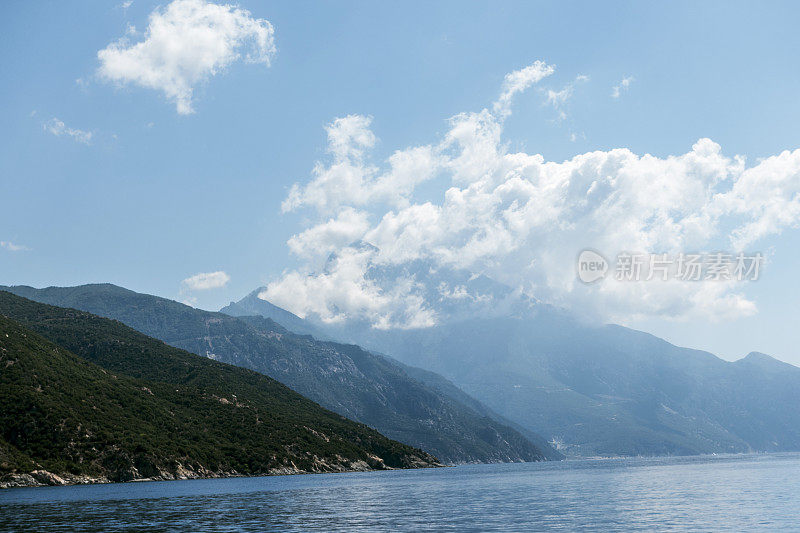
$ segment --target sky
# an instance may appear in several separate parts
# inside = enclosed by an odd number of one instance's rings
[[[430,268],[484,274],[542,300],[603,320],[649,331],[679,345],[705,349],[731,360],[757,350],[799,365],[797,322],[800,256],[800,90],[798,5],[790,2],[553,3],[519,2],[357,3],[244,1],[229,5],[193,0],[132,2],[4,2],[0,8],[0,283],[42,286],[108,282],[215,310],[263,285],[270,300],[297,313],[326,319],[365,318],[377,327],[419,327],[437,323],[437,310],[408,275],[377,285],[367,271],[423,259]],[[575,279],[575,258],[588,247],[612,262],[621,251],[671,254],[718,251],[764,255],[766,262],[757,282],[637,282],[608,279],[586,286]],[[466,297],[456,285],[438,287],[443,298]]]

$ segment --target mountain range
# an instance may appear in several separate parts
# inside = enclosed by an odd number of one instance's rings
[[[567,456],[618,456],[791,451],[800,450],[800,369],[757,352],[731,363],[706,352],[679,347],[651,335],[619,326],[587,323],[562,310],[528,299],[514,300],[512,293],[492,281],[470,277],[461,292],[481,291],[464,300],[485,306],[495,292],[504,298],[501,311],[474,317],[450,302],[439,323],[429,328],[380,330],[358,321],[330,324],[312,317],[301,318],[261,298],[262,288],[214,313],[194,309],[175,302],[107,285],[39,289],[12,287],[8,289],[32,299],[82,309],[120,320],[138,330],[195,353],[262,372],[340,414],[372,426],[389,437],[430,452],[446,462],[518,461],[560,457],[548,444]]]
[[[406,364],[436,372],[518,429],[542,434],[567,456],[673,455],[733,452],[800,450],[800,369],[762,354],[751,354],[736,362],[727,362],[707,352],[678,347],[651,335],[619,326],[590,324],[564,311],[523,297],[510,306],[509,291],[484,279],[461,277],[472,281],[459,286],[471,312],[463,312],[447,301],[447,308],[435,308],[441,322],[429,328],[380,330],[358,321],[330,325],[314,318],[290,318],[294,328],[299,320],[305,330],[360,345],[369,350],[390,355]],[[280,320],[276,307],[260,298],[261,288],[222,311],[236,314],[259,314]],[[424,280],[425,269],[416,268],[416,281],[429,288],[441,285],[440,279]],[[469,318],[478,301],[490,312]],[[505,303],[500,313],[490,305],[495,296]]]
[[[171,300],[138,293],[109,284],[37,289],[21,286],[0,288],[32,300],[58,306],[78,309],[117,320],[146,335],[162,340],[168,344],[211,359],[251,369],[271,377],[338,414],[368,425],[390,438],[424,450],[447,463],[530,461],[562,458],[560,454],[532,430],[525,428],[513,429],[510,423],[463,392],[443,378],[406,366],[388,357],[367,351],[357,346],[319,340],[309,335],[298,335],[269,318],[258,316],[237,317],[199,310]],[[286,324],[296,327],[302,320],[276,307],[272,312]]]

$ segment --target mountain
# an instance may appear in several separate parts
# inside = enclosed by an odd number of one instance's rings
[[[262,287],[253,291],[238,302],[233,302],[219,310],[221,313],[236,317],[249,316],[261,316],[272,320],[294,333],[304,335],[311,335],[320,340],[332,340],[322,328],[315,327],[312,323],[263,299],[258,297],[266,288]]]
[[[412,378],[398,362],[355,346],[317,340],[310,336],[296,335],[267,317],[233,317],[225,314],[202,311],[170,300],[137,293],[111,285],[87,285],[78,287],[35,289],[28,287],[7,287],[10,292],[41,302],[80,309],[118,320],[137,330],[177,347],[220,361],[248,368],[268,375],[335,412],[373,427],[388,437],[422,449],[449,463],[530,461],[561,457],[550,449],[545,453],[519,432],[451,396]]]
[[[479,415],[514,429],[541,450],[542,454],[549,460],[563,460],[563,455],[555,450],[546,440],[532,430],[523,427],[501,416],[464,392],[451,382],[436,373],[400,363],[402,370],[411,377],[453,401],[467,407]],[[233,316],[244,317],[256,315],[271,319],[295,333],[311,335],[319,339],[331,339],[336,333],[335,329],[327,333],[325,325],[316,326],[310,321],[301,318],[259,297],[266,289],[262,287],[253,291],[238,302],[232,302],[219,311]],[[485,291],[489,289],[495,289],[494,284],[488,283],[484,277],[466,281],[472,287],[478,287]]]
[[[421,451],[388,439],[372,429],[334,414],[272,379],[252,371],[217,362],[165,345],[120,323],[76,310],[45,305],[0,291],[0,485],[59,484],[67,482],[122,481],[145,478],[160,479],[420,467],[438,465],[435,458]]]
[[[411,367],[427,369],[444,378],[488,408],[487,417],[499,412],[500,419],[518,430],[543,434],[565,454],[576,456],[658,455],[800,450],[800,368],[780,362],[764,354],[751,354],[738,362],[726,362],[709,353],[678,347],[651,335],[618,326],[588,324],[559,309],[522,296],[516,299],[511,292],[479,278],[470,278],[454,276],[463,308],[443,297],[429,298],[440,321],[436,326],[419,329],[379,330],[360,320],[331,325],[310,317],[306,327],[322,330],[328,337],[359,344],[370,350],[388,354]],[[449,274],[416,267],[411,273],[422,291],[433,291]],[[254,300],[255,294],[236,304],[252,312],[267,308]],[[419,373],[408,371],[414,378],[426,382]],[[490,302],[497,298],[503,307],[493,307]]]
[[[737,362],[726,362],[709,353],[678,347],[651,335],[618,326],[593,326],[546,308],[524,316],[464,320],[420,330],[383,331],[352,328],[345,339],[391,355],[408,364],[427,368],[453,381],[458,387],[515,423],[545,435],[568,455],[657,455],[800,450],[800,369],[763,355],[751,355]]]

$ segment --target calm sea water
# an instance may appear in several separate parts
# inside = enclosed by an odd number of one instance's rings
[[[624,530],[680,530],[707,531],[800,530],[800,454],[592,460],[498,465],[475,465],[426,470],[135,483],[106,485],[12,489],[0,491],[0,531],[190,531],[396,531],[443,530],[447,531]]]

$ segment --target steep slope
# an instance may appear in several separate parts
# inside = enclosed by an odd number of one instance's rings
[[[274,357],[243,357],[232,362],[273,376],[296,390],[306,391],[308,396],[335,411],[376,428],[393,439],[417,445],[440,455],[447,462],[500,462],[542,460],[543,454],[519,433],[412,378],[400,364],[387,358],[368,352],[357,346],[317,341],[311,337],[294,335],[272,321],[261,317],[240,317],[273,344]]]
[[[545,457],[549,460],[562,460],[566,457],[554,448],[550,443],[537,433],[514,422],[499,414],[467,394],[450,381],[436,373],[416,367],[406,365],[402,365],[404,369],[410,376],[457,402],[469,407],[483,416],[512,428],[518,432],[540,449]]]
[[[270,376],[336,412],[369,425],[389,437],[425,450],[447,463],[543,460],[545,456],[539,449],[517,431],[410,377],[397,362],[353,346],[317,341],[310,337],[293,334],[271,320],[263,318],[235,318],[224,314],[201,311],[169,300],[141,294],[110,285],[90,285],[81,287],[36,289],[10,286],[9,291],[43,302],[77,308],[116,319],[140,331],[177,347],[218,360],[252,369]]]
[[[151,339],[117,322],[76,311],[35,303],[5,292],[0,293],[0,481],[30,483],[36,480],[45,483],[88,480],[87,475],[99,480],[123,481],[140,478],[202,477],[223,475],[337,471],[432,466],[438,463],[428,454],[388,439],[362,424],[355,423],[324,409],[268,377],[243,369],[210,361]]]
[[[565,457],[556,450],[540,435],[501,416],[464,392],[451,382],[436,373],[401,363],[402,368],[409,376],[453,401],[472,410],[480,415],[517,431],[538,448],[548,460],[560,460]],[[262,287],[253,291],[237,302],[232,302],[219,311],[233,316],[244,317],[256,315],[270,319],[285,327],[294,333],[313,335],[317,339],[331,340],[336,334],[335,330],[327,331],[324,325],[318,326],[259,297],[266,289]],[[484,277],[471,282],[486,285]]]

